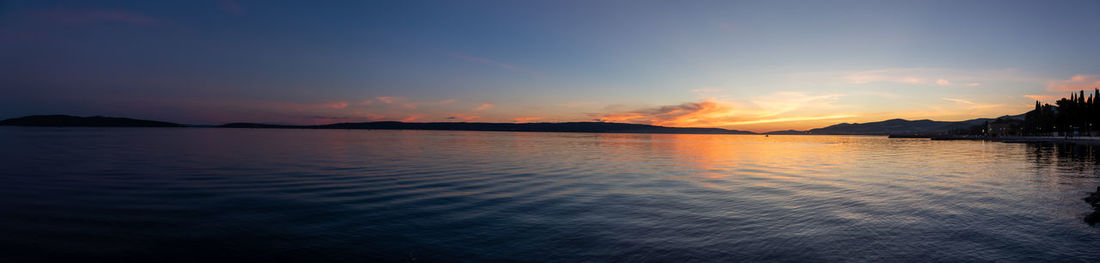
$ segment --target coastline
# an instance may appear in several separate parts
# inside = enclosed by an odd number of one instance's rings
[[[931,140],[964,140],[985,141],[1009,143],[1062,143],[1073,144],[1100,145],[1100,137],[1085,136],[1065,137],[1060,136],[1056,137],[1052,136],[1005,136],[999,137],[977,136],[953,135],[931,136],[913,136],[891,135],[888,138],[927,138]]]

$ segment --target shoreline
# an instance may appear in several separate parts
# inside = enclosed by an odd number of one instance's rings
[[[889,138],[927,138],[931,140],[962,140],[985,141],[1008,143],[1058,143],[1073,144],[1100,145],[1100,137],[1082,136],[1071,137],[1037,136],[1011,136],[997,137],[975,136],[952,136],[948,135],[940,136],[892,136]]]

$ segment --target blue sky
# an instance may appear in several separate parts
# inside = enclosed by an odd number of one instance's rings
[[[522,122],[529,121],[615,121],[677,126],[709,126],[759,131],[813,128],[841,122],[863,122],[894,118],[956,120],[1024,113],[1038,99],[1048,103],[1072,90],[1100,88],[1100,2],[1092,1],[375,1],[224,1],[0,1],[0,77],[6,95],[0,98],[0,118],[49,113],[128,116],[200,124],[245,121],[309,124],[369,120]]]

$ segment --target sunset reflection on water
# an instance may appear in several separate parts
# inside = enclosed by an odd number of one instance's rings
[[[411,256],[424,260],[606,261],[611,260],[780,260],[785,261],[862,259],[894,261],[1023,261],[1064,258],[1095,259],[1100,231],[1080,221],[1090,207],[1079,199],[1100,184],[1094,147],[963,141],[937,141],[866,136],[791,136],[324,130],[185,129],[0,129],[5,184],[0,185],[0,241],[14,252],[4,257],[19,259],[118,259],[119,251],[130,251],[128,260],[167,256],[185,259],[216,255],[251,255],[259,259],[404,260]],[[44,256],[47,251],[70,251],[56,256]]]

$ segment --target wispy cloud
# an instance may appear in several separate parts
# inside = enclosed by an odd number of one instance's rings
[[[397,98],[395,97],[386,96],[382,96],[380,97],[376,97],[375,99],[384,103],[389,104],[393,103]]]
[[[478,119],[482,116],[457,113],[452,113],[447,117],[444,119],[451,120],[457,120],[468,121]]]
[[[636,123],[681,127],[725,127],[771,123],[825,120],[856,117],[858,115],[847,113],[815,114],[806,114],[806,112],[824,112],[843,108],[834,104],[841,95],[833,94],[807,94],[799,92],[777,92],[769,95],[753,98],[746,102],[739,102],[721,101],[714,99],[706,99],[702,101],[647,108],[630,111],[599,114],[593,114],[594,118],[601,121]]]
[[[489,109],[494,107],[496,105],[487,103],[478,106],[472,109],[472,110],[477,111],[481,111]]]
[[[399,121],[406,122],[411,122],[416,121],[420,119],[425,116],[422,114],[411,114],[406,117],[399,120]]]
[[[912,69],[885,69],[849,72],[845,73],[843,78],[850,84],[864,84],[880,82],[889,82],[900,83],[917,84],[923,82],[920,76],[927,75],[931,70],[929,69],[916,68]]]
[[[543,117],[529,116],[527,117],[521,117],[513,118],[513,121],[523,123],[530,122],[543,119]]]
[[[970,104],[972,105],[977,104],[973,102],[968,100],[955,98],[942,98],[943,100],[952,101],[957,103]]]
[[[881,83],[893,83],[900,84],[950,86],[961,83],[971,87],[978,87],[985,81],[1029,83],[1037,82],[1043,80],[1014,69],[968,69],[946,68],[886,68],[870,70],[829,72],[801,73],[795,75],[808,81],[832,83],[841,83],[851,85],[859,85]]]
[[[595,101],[574,101],[576,102],[571,102],[559,104],[560,106],[568,108],[572,108],[586,106],[591,106],[596,105],[599,103]]]
[[[719,92],[724,90],[725,89],[714,87],[702,87],[704,88],[692,89],[691,92],[699,94],[703,94]]]
[[[971,111],[982,110],[987,110],[1000,108],[1007,105],[1003,104],[992,104],[978,103],[970,100],[957,98],[941,98],[944,100],[951,101],[956,103],[961,104],[963,109]]]
[[[1100,74],[1096,75],[1076,75],[1067,80],[1057,80],[1051,81],[1047,87],[1047,91],[1058,92],[1074,91],[1085,90],[1090,90],[1100,88]]]
[[[325,104],[321,105],[322,107],[336,109],[340,109],[348,107],[349,103],[348,102],[344,102],[340,101],[342,102],[337,102]]]
[[[793,117],[787,117],[766,119],[745,121],[740,121],[728,122],[727,125],[740,125],[757,124],[768,123],[787,122],[804,121],[827,120],[847,118],[857,117],[859,115],[851,114],[836,114],[834,115],[813,116]]]
[[[1049,103],[1059,99],[1063,97],[1064,96],[1050,95],[1023,95],[1023,96],[1028,98],[1034,100],[1046,103]]]

